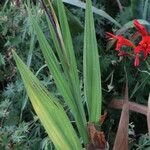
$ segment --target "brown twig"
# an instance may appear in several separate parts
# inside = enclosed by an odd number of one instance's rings
[[[129,110],[133,111],[134,112],[140,113],[146,116],[147,116],[148,107],[140,104],[136,104],[135,102],[129,102]],[[112,100],[108,106],[108,107],[118,109],[122,109],[123,105],[123,99],[114,99],[116,98],[112,99]]]

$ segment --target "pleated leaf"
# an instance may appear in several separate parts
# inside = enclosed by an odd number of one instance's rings
[[[56,148],[56,149],[61,150],[65,149],[66,150],[78,150],[82,149],[82,147],[78,138],[66,114],[62,107],[58,102],[58,100],[51,95],[40,82],[36,77],[27,67],[17,55],[14,51],[13,56],[15,60],[20,73],[24,83],[28,95],[36,113],[38,116],[50,138],[54,144]]]
[[[61,48],[61,46],[60,42],[58,38],[58,35],[54,29],[54,28],[47,15],[46,16],[46,17],[50,31],[50,34],[53,41],[53,43],[59,57],[61,64],[63,68],[63,70],[66,76],[67,75],[68,77],[67,71],[69,66],[67,58],[65,51]]]
[[[58,61],[54,53],[45,36],[41,29],[36,20],[32,15],[30,11],[28,9],[29,16],[34,29],[41,48],[43,54],[49,69],[54,78],[56,84],[58,89],[69,107],[74,116],[79,132],[85,144],[88,142],[87,127],[85,115],[82,104],[80,92],[79,81],[77,72],[77,68],[73,51],[73,45],[72,47],[71,37],[69,32],[69,28],[61,29],[68,33],[66,37],[64,38],[69,38],[67,45],[67,47],[65,44],[66,49],[64,49],[67,56],[64,56],[64,53],[62,52],[62,59],[60,56],[61,54],[58,54],[58,55],[61,61],[63,58],[62,64],[66,63],[67,67],[67,75],[66,77],[60,68],[59,64],[58,66]],[[53,45],[57,48],[57,52],[61,51],[56,38],[55,32],[51,28],[50,32],[51,30],[52,37],[55,44]],[[62,1],[59,1],[58,4],[61,7],[60,11],[62,11],[61,9],[64,9],[62,5],[63,4],[59,4]],[[66,22],[66,20],[64,17],[64,22]],[[63,14],[65,13],[64,10],[63,10]],[[49,25],[50,29],[52,26],[50,27]]]
[[[86,98],[89,114],[89,121],[97,123],[101,114],[101,103],[102,99],[101,88],[101,83],[100,68],[98,52],[96,37],[95,33],[94,22],[92,11],[92,7],[91,0],[87,0],[86,10],[85,19],[85,26],[84,49],[83,63],[84,77],[84,90],[85,100]]]
[[[72,91],[75,98],[76,103],[80,103],[76,105],[82,105],[81,100],[81,95],[79,83],[79,79],[78,75],[77,68],[76,60],[73,47],[72,40],[70,32],[68,23],[67,18],[62,0],[57,0],[58,9],[59,19],[61,30],[62,35],[65,47],[65,50],[67,55],[69,66],[68,75],[69,73],[71,85],[73,87],[69,87],[74,89]],[[81,108],[81,114],[83,114],[83,108]]]
[[[48,22],[52,38],[56,49],[57,49],[60,51],[57,51],[60,61],[61,62],[66,76],[68,81],[68,85],[75,102],[78,110],[77,110],[81,117],[81,119],[79,120],[77,120],[77,125],[80,133],[83,139],[84,143],[87,143],[88,141],[87,129],[85,113],[83,107],[81,96],[80,86],[79,81],[78,73],[76,60],[73,47],[72,40],[70,32],[66,14],[64,6],[61,0],[57,0],[57,7],[59,16],[60,30],[61,33],[58,34],[59,38],[61,42],[58,41],[58,39],[53,30],[52,25],[50,22]],[[59,45],[59,43],[64,45],[61,45],[62,50],[59,50],[60,49],[58,43]],[[59,54],[62,53],[61,55]],[[67,64],[68,66],[65,65]],[[65,63],[64,61],[65,59]],[[63,52],[60,52],[61,51]]]

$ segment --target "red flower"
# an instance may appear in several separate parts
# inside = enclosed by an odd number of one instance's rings
[[[138,46],[134,49],[134,51],[135,55],[141,52],[142,51],[144,55],[144,59],[146,59],[148,55],[149,53],[150,55],[150,36],[148,36],[148,33],[145,27],[140,24],[137,20],[134,20],[134,24],[140,34],[142,35],[142,39]]]
[[[122,46],[128,46],[133,48],[134,50],[135,57],[134,66],[139,66],[140,60],[140,55],[138,55],[142,52],[144,56],[144,59],[146,59],[150,53],[150,36],[148,36],[148,32],[144,26],[140,24],[137,20],[134,20],[134,25],[138,31],[139,32],[137,32],[132,36],[133,38],[134,39],[139,33],[142,37],[142,39],[136,47],[131,41],[127,39],[122,36],[112,35],[114,34],[108,33],[107,32],[107,37],[108,35],[109,39],[116,39],[116,41],[117,41],[115,50],[119,51],[118,56],[132,56],[131,54],[127,52],[121,51]]]
[[[142,36],[142,39],[138,45],[134,50],[135,56],[135,61],[134,65],[137,66],[139,65],[139,53],[142,52],[143,52],[144,58],[145,60],[148,56],[149,53],[150,55],[150,36],[148,36],[148,33],[145,27],[140,24],[137,20],[134,20],[134,24],[138,31],[138,34],[139,32]]]
[[[135,57],[134,65],[135,67],[139,66],[139,54],[136,54]]]
[[[135,45],[130,41],[122,36],[117,36],[107,32],[108,33],[106,33],[109,39],[116,39],[117,41],[115,50],[120,51],[121,47],[124,46],[129,46],[133,48],[135,48]]]
[[[138,33],[139,33],[143,36],[148,36],[148,33],[145,27],[142,25],[135,19],[134,21],[134,25],[138,31]]]
[[[150,55],[150,36],[144,36],[143,35],[142,40],[139,44],[134,50],[135,55],[136,54],[142,51],[144,55],[144,59],[146,59],[148,55],[149,53]]]

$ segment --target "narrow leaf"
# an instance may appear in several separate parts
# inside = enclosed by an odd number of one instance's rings
[[[73,14],[72,13],[66,6],[65,9],[68,20],[69,28],[70,26],[71,35],[73,35],[73,36],[79,33],[83,32],[84,28],[84,27],[80,21],[79,18],[78,18]],[[52,3],[56,13],[58,12],[57,6],[57,2],[55,1],[52,2]]]
[[[100,16],[105,18],[111,22],[113,23],[120,28],[121,26],[119,23],[108,14],[104,11],[95,7],[92,7],[93,12],[98,15],[100,15]],[[83,2],[79,0],[63,0],[64,3],[70,4],[81,8],[86,9],[86,4]]]
[[[128,84],[126,83],[125,93],[123,105],[122,111],[120,119],[118,128],[117,133],[115,140],[114,147],[113,145],[113,150],[128,150],[128,132],[129,116],[129,102],[128,98],[129,100],[128,95]]]
[[[150,95],[149,93],[148,105],[147,118],[148,131],[148,132],[150,136]]]
[[[143,11],[144,1],[146,0],[131,0],[131,3],[132,15],[133,18],[137,18],[141,19],[142,17]]]
[[[149,5],[148,6],[149,0],[145,0],[145,2],[143,14],[143,19],[146,20],[147,18],[148,9]]]
[[[72,40],[70,32],[69,27],[65,10],[64,6],[62,2],[62,0],[57,0],[57,5],[58,9],[59,19],[60,27],[64,44],[64,49],[67,55],[68,65],[69,63],[68,74],[68,79],[69,87],[70,89],[75,102],[78,109],[78,113],[80,114],[81,118],[79,122],[77,122],[77,125],[80,133],[84,141],[84,143],[87,143],[88,141],[87,129],[85,113],[83,107],[81,96],[80,86],[78,73],[76,60],[73,47]],[[83,127],[81,129],[81,125],[82,123]]]
[[[76,123],[81,136],[82,137],[85,144],[88,142],[87,128],[85,115],[80,95],[79,78],[78,80],[77,70],[75,62],[75,57],[73,53],[73,49],[71,43],[67,43],[69,44],[67,48],[69,48],[66,54],[67,54],[67,64],[69,64],[68,73],[69,77],[64,75],[64,74],[60,68],[60,66],[56,57],[44,34],[39,26],[37,22],[33,17],[30,11],[28,10],[29,15],[30,19],[35,31],[43,54],[49,69],[53,76],[58,89],[63,97],[65,101],[71,110],[75,118]],[[71,37],[67,37],[69,34],[69,29],[66,28],[65,30],[67,33],[67,35],[65,38],[70,38],[69,39],[68,42],[71,41]],[[61,10],[63,6],[60,6],[60,11],[63,11]],[[52,39],[54,40],[55,43],[56,41],[56,39]],[[64,22],[66,22],[65,19],[64,17]],[[65,58],[64,56],[64,62],[65,60],[66,56]],[[61,2],[60,0],[58,1]]]
[[[84,74],[84,90],[85,100],[86,98],[89,114],[89,121],[92,122],[97,123],[99,120],[101,113],[101,103],[102,99],[101,88],[101,83],[100,68],[98,52],[96,37],[95,33],[94,22],[92,11],[92,7],[91,0],[87,0],[87,4],[85,17],[85,21],[84,46],[83,66]]]
[[[56,148],[56,149],[60,150],[64,149],[68,150],[72,149],[77,150],[82,149],[80,142],[65,112],[62,107],[58,102],[58,100],[51,95],[40,82],[36,77],[28,68],[17,55],[14,51],[13,56],[16,62],[17,66],[19,70],[29,97],[34,108],[34,109],[43,125],[50,138],[53,142]]]
[[[67,57],[65,53],[61,47],[61,46],[57,33],[56,32],[58,31],[55,31],[52,24],[49,19],[47,15],[46,16],[46,17],[50,31],[52,40],[53,40],[53,43],[58,55],[64,71],[67,76],[67,74],[66,70],[67,70],[69,66],[67,65],[69,65],[68,62]]]

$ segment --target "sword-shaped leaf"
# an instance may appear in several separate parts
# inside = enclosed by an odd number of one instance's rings
[[[69,107],[74,116],[79,132],[85,144],[88,142],[87,128],[86,119],[82,103],[79,81],[77,70],[76,62],[72,44],[71,37],[65,13],[64,7],[61,1],[62,0],[58,0],[58,7],[59,12],[62,16],[63,21],[60,22],[64,21],[63,25],[60,24],[63,38],[65,47],[62,52],[63,58],[60,58],[61,61],[64,57],[64,61],[65,61],[67,65],[68,69],[67,71],[68,75],[66,77],[58,64],[58,61],[54,53],[45,36],[37,22],[35,18],[34,19],[29,9],[28,11],[29,15],[32,24],[35,31],[43,54],[49,69],[53,76],[58,89]],[[56,46],[59,46],[58,43],[55,33],[51,28],[51,34],[53,34],[52,39],[53,37],[53,42],[55,42],[54,46],[57,48]],[[64,55],[64,49],[67,56]],[[58,54],[59,57],[62,54]],[[59,49],[57,50],[60,50],[60,46]],[[59,62],[62,63],[63,65],[63,62]],[[52,26],[50,27],[49,25],[50,29]]]
[[[102,100],[101,83],[100,68],[98,51],[96,38],[94,25],[94,21],[92,11],[92,7],[91,0],[87,0],[86,10],[85,19],[85,27],[84,48],[83,61],[84,79],[84,90],[85,100],[86,98],[89,114],[89,121],[97,123],[99,120],[101,113],[101,102]]]
[[[27,67],[17,55],[14,51],[13,56],[15,60],[20,73],[24,83],[28,95],[36,113],[37,114],[45,129],[50,138],[53,142],[56,148],[56,149],[61,150],[63,149],[68,150],[79,150],[83,149],[78,138],[66,114],[62,107],[58,102],[58,100],[51,95],[40,82],[36,77]]]

